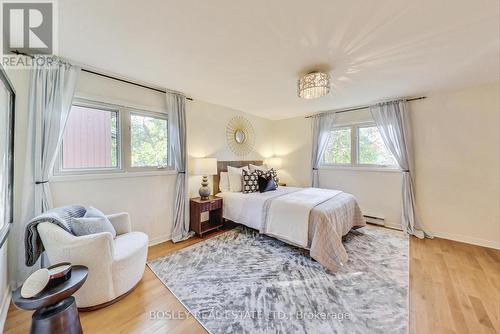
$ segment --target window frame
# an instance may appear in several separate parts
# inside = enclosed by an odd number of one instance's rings
[[[7,140],[9,141],[6,173],[6,193],[5,200],[7,200],[5,213],[4,217],[0,217],[1,221],[0,222],[0,248],[2,248],[7,240],[9,233],[14,221],[13,219],[14,209],[14,176],[15,172],[14,167],[14,163],[15,135],[14,131],[15,127],[16,105],[16,92],[13,85],[2,66],[0,66],[0,84],[4,86],[7,92],[9,100],[9,107],[7,112],[9,123],[7,133]]]
[[[96,176],[104,176],[113,177],[123,175],[137,176],[154,173],[168,174],[173,172],[174,168],[172,162],[172,151],[170,143],[170,136],[169,127],[170,117],[168,111],[148,110],[148,108],[132,106],[114,103],[103,102],[92,99],[80,97],[75,97],[73,101],[72,105],[86,107],[108,111],[117,112],[117,158],[118,166],[115,168],[96,168],[66,169],[62,167],[63,159],[62,143],[59,151],[54,169],[54,181],[65,180],[65,176],[72,177],[87,176],[91,177]],[[131,117],[132,113],[145,116],[165,119],[167,122],[167,138],[169,144],[168,159],[168,165],[161,168],[153,167],[131,167]]]
[[[117,167],[84,168],[63,168],[63,141],[59,149],[58,155],[54,169],[54,175],[74,175],[97,174],[103,174],[123,172],[124,168],[123,167],[122,136],[122,113],[119,106],[100,102],[87,100],[78,98],[74,98],[72,106],[85,107],[104,111],[115,112],[117,116]]]
[[[337,130],[335,129],[350,128],[351,130],[351,163],[345,164],[337,164],[329,163],[325,162],[323,156],[321,167],[325,168],[344,169],[382,170],[393,171],[401,171],[398,165],[365,164],[359,163],[359,128],[365,128],[372,127],[376,126],[375,122],[371,121],[356,123],[335,125],[332,131]]]

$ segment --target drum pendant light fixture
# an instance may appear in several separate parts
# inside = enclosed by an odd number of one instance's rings
[[[301,77],[298,81],[298,96],[305,99],[313,99],[325,96],[330,93],[330,76],[328,73],[320,72],[314,71],[316,72],[311,72]]]

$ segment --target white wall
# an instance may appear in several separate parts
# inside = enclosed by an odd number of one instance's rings
[[[499,97],[500,87],[498,83],[448,92],[430,94],[427,99],[411,102],[411,114],[414,138],[416,173],[416,193],[418,216],[427,228],[437,236],[496,248],[500,248],[499,183]],[[388,172],[322,169],[320,173],[320,186],[340,189],[356,195],[364,214],[385,217],[389,225],[399,225],[401,208],[400,191],[401,173]],[[305,186],[310,184],[311,133],[309,120],[300,117],[277,122],[274,143],[276,153],[283,158],[283,169],[280,174],[282,180],[291,185]],[[364,112],[348,113],[362,121]]]
[[[401,224],[401,173],[397,172],[369,171],[344,170],[322,169],[320,172],[320,186],[326,188],[332,188],[341,190],[355,195],[362,210],[365,215],[377,217],[385,219],[385,225],[391,227],[400,228]]]
[[[412,117],[414,134],[416,174],[416,196],[418,212],[426,227],[438,236],[481,245],[500,248],[499,179],[500,167],[499,163],[500,143],[499,133],[500,123],[500,84],[498,83],[429,95],[429,98],[412,104]]]
[[[310,121],[302,117],[276,121],[274,127],[275,135],[273,139],[273,144],[276,155],[282,158],[282,167],[279,171],[280,181],[286,183],[290,186],[310,186],[311,182],[311,164],[312,134]]]
[[[273,122],[262,118],[247,114],[228,108],[195,100],[187,103],[187,124],[188,134],[187,143],[189,160],[199,157],[214,157],[221,161],[228,160],[262,160],[273,155]],[[243,157],[235,155],[229,148],[226,142],[226,125],[233,117],[239,115],[243,116],[249,120],[253,126],[255,134],[255,146],[253,152]],[[190,197],[197,197],[201,180],[201,176],[189,176],[189,187]],[[212,179],[210,176],[209,180],[211,184]]]
[[[8,277],[8,260],[7,253],[8,246],[6,242],[0,249],[0,332],[3,332],[3,329],[5,322],[6,317],[10,302],[10,293]]]
[[[80,204],[86,206],[93,206],[106,213],[129,212],[134,230],[142,231],[149,235],[151,244],[170,239],[170,229],[172,224],[173,210],[173,196],[175,188],[175,174],[161,176],[151,176],[80,180],[57,182],[51,184],[52,193],[55,207],[71,204]]]

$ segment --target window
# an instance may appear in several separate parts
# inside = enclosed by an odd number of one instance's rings
[[[324,157],[324,161],[330,164],[351,164],[351,128],[337,128],[331,132],[329,140],[326,147]]]
[[[55,168],[55,175],[95,173],[153,171],[160,169],[171,169],[169,157],[168,114],[163,112],[143,110],[91,101],[77,98],[69,113],[58,161]]]
[[[15,97],[15,92],[6,74],[0,66],[0,248],[2,247],[7,238],[13,219],[13,190],[14,180],[13,176],[14,166],[14,141]]]
[[[167,119],[156,116],[149,116],[133,113],[130,118],[131,140],[131,167],[156,167],[163,168],[168,165],[168,153],[169,149],[168,142],[168,123]]]
[[[392,155],[387,149],[377,128],[373,123],[367,123],[363,124],[357,124],[348,126],[338,127],[331,131],[325,150],[323,161],[324,165],[365,166],[388,167],[397,167],[396,161]]]
[[[358,127],[358,164],[368,164],[386,166],[391,166],[396,165],[396,161],[383,142],[381,135],[376,126]]]
[[[100,109],[77,105],[73,105],[69,114],[65,130],[62,147],[62,169],[67,170],[90,169],[115,169],[119,168],[118,126],[118,111]]]

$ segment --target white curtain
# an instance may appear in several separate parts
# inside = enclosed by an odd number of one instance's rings
[[[37,56],[34,62],[35,66],[30,70],[30,88],[28,100],[28,118],[25,172],[23,182],[21,215],[13,240],[17,240],[16,245],[17,263],[14,281],[16,285],[22,282],[30,273],[36,269],[37,265],[31,268],[25,267],[24,250],[24,234],[26,224],[33,218],[52,207],[52,199],[48,182],[53,173],[53,169],[62,140],[65,126],[67,121],[81,68],[72,65],[63,60],[56,57]]]
[[[370,107],[370,111],[385,144],[388,149],[393,155],[402,171],[402,227],[405,232],[423,239],[425,234],[416,219],[415,206],[415,196],[413,178],[413,153],[409,109],[407,101],[401,100],[376,104]]]
[[[312,187],[319,187],[319,172],[318,170],[322,162],[323,157],[324,153],[329,137],[334,125],[335,121],[335,113],[330,113],[328,114],[320,114],[312,117],[312,154],[311,158],[312,172],[312,179],[311,183]]]
[[[171,146],[171,150],[173,158],[174,166],[177,172],[176,191],[174,206],[174,220],[172,228],[172,242],[178,242],[189,238],[194,234],[189,232],[189,216],[187,196],[188,197],[186,167],[187,163],[186,142],[186,126],[185,97],[181,95],[167,92],[166,96],[167,104],[167,109],[169,113],[169,129]]]

